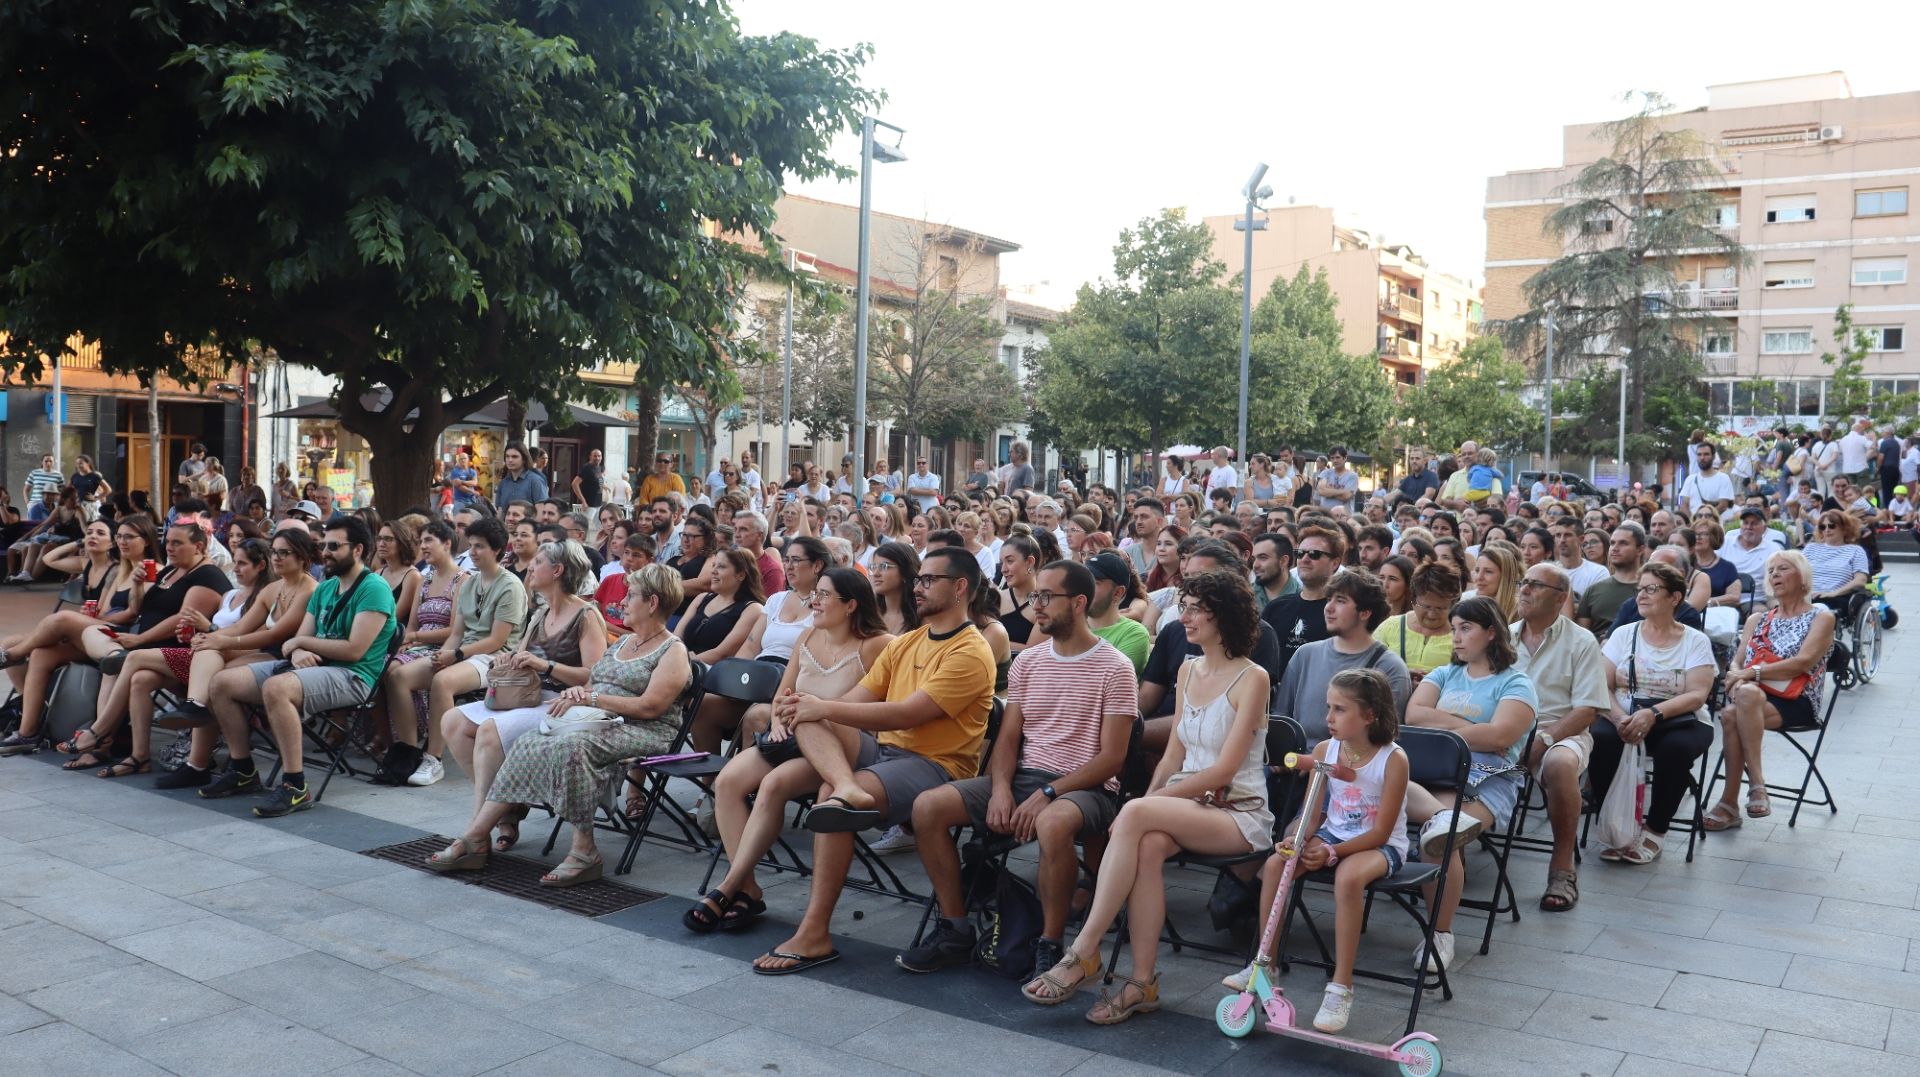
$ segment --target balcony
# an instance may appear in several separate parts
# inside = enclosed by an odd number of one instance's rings
[[[1739,303],[1739,291],[1737,287],[1707,288],[1685,286],[1672,292],[1648,292],[1644,298],[1682,312],[1720,312],[1737,310]]]
[[[1418,346],[1405,338],[1393,338],[1381,343],[1377,350],[1379,356],[1383,362],[1420,364],[1420,355]]]
[[[1379,298],[1379,310],[1383,315],[1417,323],[1422,321],[1423,311],[1421,300],[1417,297],[1409,296],[1401,292]]]

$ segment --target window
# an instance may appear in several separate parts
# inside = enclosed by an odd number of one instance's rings
[[[1780,412],[1779,390],[1783,389],[1791,393],[1790,383],[1776,386],[1774,382],[1756,380],[1752,381],[1737,381],[1732,384],[1731,398],[1732,414],[1750,416],[1774,415]]]
[[[1018,378],[1020,372],[1021,348],[1017,345],[1003,344],[1000,348],[1001,360],[1011,374]]]
[[[1797,354],[1811,353],[1812,347],[1812,336],[1811,329],[1807,327],[1771,329],[1763,330],[1761,352],[1766,355]]]
[[[1817,417],[1822,414],[1822,397],[1824,386],[1824,380],[1811,379],[1798,382],[1798,405],[1794,415]]]
[[[1589,235],[1598,235],[1612,232],[1614,223],[1613,218],[1606,216],[1595,216],[1583,220],[1581,227],[1582,234]]]
[[[1739,222],[1738,203],[1725,203],[1713,208],[1712,226],[1721,229],[1728,229],[1737,228]]]
[[[1814,264],[1810,259],[1805,261],[1771,262],[1764,264],[1763,287],[1769,289],[1810,288],[1814,286]]]
[[[1766,199],[1766,223],[1772,224],[1777,223],[1811,222],[1816,217],[1816,196],[1809,194],[1770,197]]]
[[[1920,379],[1873,379],[1870,383],[1871,398],[1881,400],[1891,396],[1910,395],[1920,392]]]
[[[1708,390],[1709,409],[1712,414],[1719,415],[1731,415],[1731,383],[1722,381],[1709,383]]]
[[[1857,258],[1853,262],[1852,284],[1858,286],[1905,284],[1907,277],[1906,257]]]
[[[1860,217],[1903,215],[1908,211],[1908,188],[1894,188],[1878,190],[1858,191],[1855,195],[1855,216]]]
[[[1734,334],[1732,330],[1715,330],[1704,333],[1702,337],[1702,353],[1709,356],[1729,356],[1735,353]]]
[[[938,262],[940,285],[941,289],[950,293],[958,290],[959,263],[957,259],[951,256],[941,255]]]
[[[1869,341],[1869,350],[1875,352],[1895,352],[1904,350],[1904,326],[1864,326],[1858,328],[1858,332],[1865,334]]]

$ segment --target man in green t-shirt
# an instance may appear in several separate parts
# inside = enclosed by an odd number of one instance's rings
[[[1645,533],[1636,522],[1628,521],[1616,528],[1610,535],[1607,558],[1610,577],[1591,583],[1580,596],[1576,609],[1578,623],[1591,631],[1603,645],[1624,602],[1635,597],[1641,568],[1647,557],[1647,541]]]
[[[1085,564],[1095,579],[1095,594],[1088,608],[1088,622],[1095,635],[1111,643],[1132,662],[1137,677],[1144,667],[1151,649],[1151,639],[1144,625],[1121,614],[1121,600],[1126,594],[1129,581],[1134,578],[1131,567],[1123,555],[1106,550],[1089,559]]]
[[[327,522],[321,547],[327,580],[314,590],[299,631],[283,645],[284,661],[263,661],[224,671],[214,678],[209,706],[220,725],[230,756],[228,767],[199,793],[210,799],[261,790],[261,781],[251,756],[246,704],[263,704],[283,768],[281,783],[267,802],[253,809],[257,817],[278,817],[313,806],[303,770],[302,721],[307,716],[350,707],[367,698],[386,662],[390,639],[397,630],[393,592],[362,560],[373,543],[367,523],[358,516],[337,515]]]

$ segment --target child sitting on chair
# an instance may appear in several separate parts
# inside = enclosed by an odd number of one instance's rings
[[[1410,763],[1397,743],[1398,713],[1389,681],[1381,671],[1368,668],[1336,673],[1327,689],[1327,721],[1330,737],[1312,750],[1318,760],[1343,763],[1354,771],[1356,780],[1348,783],[1328,775],[1326,804],[1303,806],[1303,811],[1320,824],[1299,853],[1299,871],[1333,870],[1336,905],[1335,965],[1313,1025],[1321,1032],[1338,1033],[1346,1027],[1351,1009],[1354,969],[1365,910],[1367,885],[1400,870],[1409,846],[1405,805]],[[1261,919],[1270,916],[1286,857],[1296,853],[1284,839],[1262,869]],[[1246,991],[1254,966],[1222,980],[1230,990]]]

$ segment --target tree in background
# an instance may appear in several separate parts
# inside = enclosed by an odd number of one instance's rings
[[[1369,451],[1379,448],[1396,405],[1392,383],[1375,354],[1349,355],[1342,352],[1342,325],[1337,314],[1337,302],[1324,269],[1311,273],[1303,265],[1291,280],[1278,276],[1255,307],[1249,365],[1249,436],[1271,449],[1280,443],[1322,451],[1338,445]],[[1229,406],[1222,426],[1218,409],[1203,441],[1232,443],[1234,411]],[[1227,381],[1216,390],[1226,401],[1238,401],[1237,365],[1234,361]]]
[[[1408,392],[1403,405],[1412,426],[1408,432],[1413,442],[1430,446],[1456,446],[1468,440],[1494,446],[1525,443],[1539,426],[1539,414],[1520,399],[1528,375],[1523,363],[1507,358],[1498,337],[1484,336],[1471,340],[1454,361],[1427,370],[1423,382]]]
[[[1865,360],[1875,349],[1876,342],[1868,331],[1854,325],[1851,304],[1843,304],[1835,310],[1832,337],[1839,350],[1821,354],[1821,362],[1829,368],[1825,399],[1825,416],[1840,429],[1857,416],[1873,416],[1879,424],[1910,423],[1920,402],[1920,393],[1873,394],[1870,380],[1864,374]]]
[[[461,0],[282,0],[274,4],[157,0],[144,5],[14,4],[0,9],[0,138],[0,265],[0,326],[9,336],[1,363],[33,372],[74,333],[100,343],[110,372],[185,375],[184,354],[202,344],[233,360],[257,345],[338,378],[341,425],[368,440],[383,504],[426,503],[428,471],[420,455],[454,419],[505,395],[562,413],[569,398],[611,405],[614,391],[581,382],[577,371],[611,361],[636,364],[642,446],[652,446],[662,386],[724,378],[733,313],[752,274],[785,280],[770,226],[782,182],[847,172],[830,157],[830,140],[874,100],[855,80],[867,50],[829,51],[797,36],[744,37],[724,4],[677,0],[522,5]],[[713,236],[749,233],[761,238],[762,253]]]
[[[1238,303],[1220,283],[1225,267],[1211,257],[1211,237],[1204,225],[1187,221],[1183,210],[1168,209],[1123,231],[1114,249],[1114,277],[1081,287],[1075,303],[1044,349],[1034,354],[1030,379],[1033,403],[1043,426],[1074,445],[1146,446],[1156,458],[1168,439],[1183,437],[1210,419],[1223,403],[1216,394],[1232,368],[1237,380]]]
[[[1546,233],[1562,241],[1567,253],[1536,273],[1524,286],[1530,310],[1498,327],[1514,348],[1532,354],[1541,346],[1547,307],[1555,311],[1557,373],[1593,389],[1597,359],[1622,357],[1629,372],[1626,453],[1629,460],[1651,460],[1673,455],[1694,426],[1670,424],[1680,414],[1704,414],[1705,407],[1679,406],[1676,396],[1700,392],[1699,334],[1724,322],[1700,311],[1683,277],[1702,264],[1738,268],[1746,263],[1745,249],[1715,227],[1724,198],[1714,193],[1725,177],[1702,138],[1668,118],[1672,106],[1657,93],[1630,95],[1639,104],[1634,114],[1598,127],[1597,136],[1611,143],[1611,153],[1587,166],[1557,193],[1564,203],[1547,218]],[[1600,414],[1585,412],[1579,425],[1584,432],[1618,407],[1604,407]],[[1581,451],[1612,453],[1612,440],[1589,438]]]

